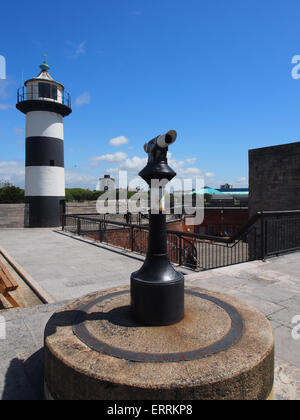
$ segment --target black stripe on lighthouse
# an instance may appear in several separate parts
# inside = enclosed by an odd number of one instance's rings
[[[39,196],[29,196],[25,198],[26,207],[25,208],[25,227],[36,228],[42,228],[57,227],[62,225],[62,217],[65,212],[65,197]]]
[[[26,139],[26,166],[47,166],[64,167],[64,144],[63,140],[55,138],[47,137],[30,137]]]

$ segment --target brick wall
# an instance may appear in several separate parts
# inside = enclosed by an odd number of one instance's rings
[[[204,214],[204,219],[203,223],[199,226],[195,226],[195,233],[199,233],[203,234],[212,235],[223,236],[226,232],[228,235],[232,235],[238,232],[248,221],[248,208],[212,208],[206,207]]]
[[[120,247],[121,248],[131,250],[132,245],[131,228],[110,228],[102,233],[102,241],[108,244]],[[147,251],[148,245],[148,231],[144,230],[137,229],[133,229],[133,234],[134,236],[133,241],[134,251],[145,255]],[[174,235],[168,235],[168,251],[170,259],[173,263],[179,263],[179,253],[178,249],[179,245],[179,239]],[[81,231],[83,235],[93,239],[99,241],[100,237],[100,233],[97,231]],[[181,227],[183,222],[179,222],[169,222],[167,225],[167,229],[170,230],[182,231]],[[188,248],[190,246],[187,240],[184,245]]]
[[[288,144],[252,150],[249,151],[249,216],[251,217],[260,211],[300,210],[300,142]],[[249,252],[263,257],[264,253],[261,248],[261,226],[259,222],[256,227],[256,231],[257,235],[255,245],[249,243]],[[285,233],[285,240],[288,240],[287,233]]]
[[[249,214],[251,218],[257,211],[296,210],[300,209],[300,142],[252,150],[249,151]]]

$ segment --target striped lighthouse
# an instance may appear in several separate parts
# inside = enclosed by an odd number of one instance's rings
[[[17,109],[26,114],[26,146],[25,191],[26,206],[25,217],[25,227],[58,227],[61,223],[61,217],[65,210],[65,185],[64,162],[64,145],[63,118],[72,113],[70,96],[65,90],[63,85],[55,81],[49,74],[50,66],[45,62],[40,66],[41,72],[37,77],[26,81],[24,86],[18,90]]]

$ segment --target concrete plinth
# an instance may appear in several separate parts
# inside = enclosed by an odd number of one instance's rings
[[[274,341],[273,332],[267,319],[256,310],[229,296],[210,292],[197,288],[187,288],[185,294],[185,318],[175,325],[162,327],[147,327],[137,324],[130,314],[130,291],[123,287],[95,293],[78,300],[57,312],[48,322],[45,332],[45,382],[47,398],[59,400],[227,400],[238,399],[263,400],[271,397],[274,378]]]

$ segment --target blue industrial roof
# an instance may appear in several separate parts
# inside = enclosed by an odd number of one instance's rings
[[[220,195],[248,195],[249,193],[249,189],[247,188],[242,188],[222,189],[215,189],[208,187],[204,187],[204,188],[199,190],[195,190],[189,194],[196,194],[203,195],[201,194]]]
[[[189,194],[200,194],[198,195],[208,194],[212,195],[213,194],[222,194],[221,192],[215,189],[209,188],[210,187],[207,187],[203,188],[199,190],[195,190]]]

